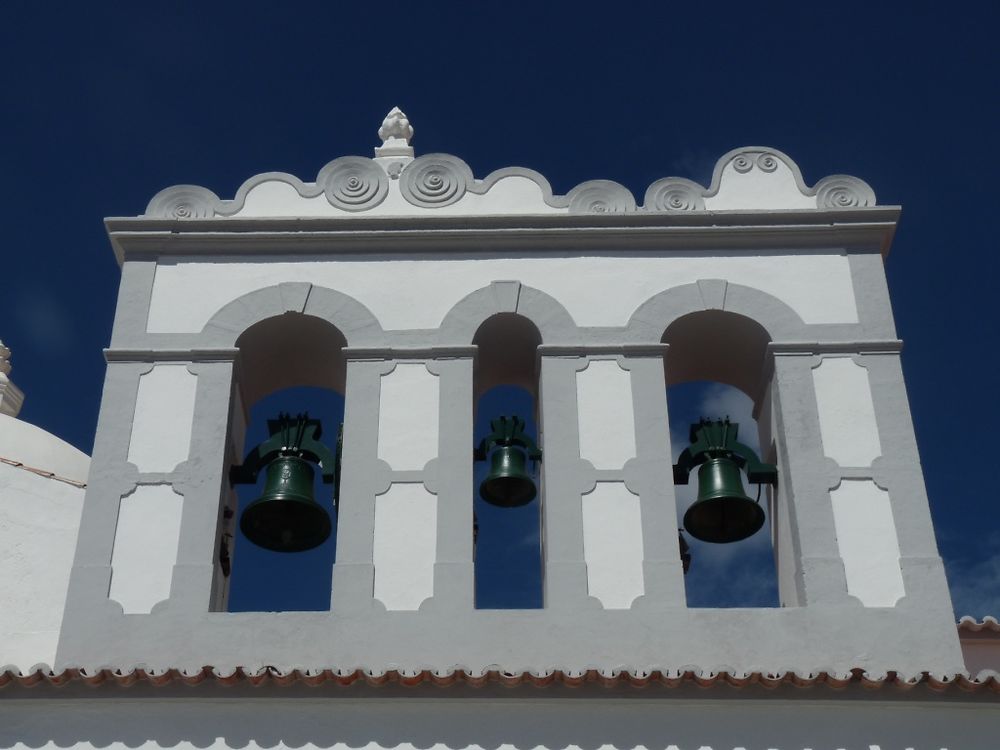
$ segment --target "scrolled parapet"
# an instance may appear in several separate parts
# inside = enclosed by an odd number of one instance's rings
[[[704,188],[696,182],[681,177],[668,177],[656,181],[650,185],[645,194],[643,209],[649,211],[698,211],[705,210]]]
[[[329,163],[320,170],[316,180],[316,185],[321,188],[330,204],[345,211],[364,211],[379,205],[385,198],[389,189],[389,182],[386,172],[371,160],[363,157],[340,157]]]
[[[845,175],[833,175],[824,178],[817,182],[814,188],[818,208],[847,208],[876,206],[876,197],[872,188],[864,181],[856,177]]]
[[[218,195],[204,187],[192,185],[177,185],[162,190],[151,199],[145,211],[145,215],[151,217],[177,219],[192,219],[211,218],[215,216],[219,200]]]
[[[402,172],[399,181],[400,192],[406,201],[417,207],[432,208],[447,206],[460,200],[474,181],[472,170],[465,162],[454,156],[443,154],[429,154],[413,160]]]
[[[607,180],[591,180],[576,186],[566,196],[570,214],[595,213],[614,213],[631,212],[636,210],[636,204],[632,193],[622,185],[616,182]]]

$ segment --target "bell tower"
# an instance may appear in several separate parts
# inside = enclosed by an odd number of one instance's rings
[[[57,667],[256,668],[422,672],[578,674],[591,669],[670,672],[693,663],[710,670],[962,670],[962,658],[921,474],[883,268],[899,215],[858,178],[835,174],[808,186],[792,159],[773,148],[742,147],[720,157],[708,188],[680,176],[656,180],[640,202],[620,183],[593,179],[557,196],[542,175],[521,167],[502,169],[480,178],[456,155],[414,155],[410,121],[396,108],[383,123],[374,157],[344,156],[327,163],[311,182],[273,171],[252,177],[228,200],[194,184],[167,188],[152,198],[142,215],[105,222],[123,272],[96,441],[57,656]],[[328,612],[226,612],[229,572],[242,564],[226,542],[240,530],[253,543],[287,556],[336,539]],[[476,495],[505,513],[537,507],[543,598],[541,609],[476,608]],[[739,544],[758,533],[771,536],[780,608],[688,608],[680,527],[711,544]],[[675,451],[668,420],[667,386],[702,379],[731,384],[753,400],[760,450],[747,446],[752,426],[707,413]],[[285,387],[325,387],[343,396],[343,425],[304,414],[270,414],[266,438],[255,446],[245,444],[251,408],[268,394]],[[529,407],[487,413],[483,394],[495,386],[520,388]],[[236,486],[262,477],[266,483],[253,505],[238,508]],[[698,502],[679,513],[676,486],[697,482]],[[479,416],[492,424],[487,435],[474,432]]]

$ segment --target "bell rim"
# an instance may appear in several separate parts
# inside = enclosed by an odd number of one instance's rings
[[[240,518],[240,531],[251,543],[264,549],[275,552],[285,552],[289,553],[307,551],[320,546],[328,540],[333,531],[333,524],[329,512],[315,500],[305,500],[300,496],[293,495],[284,497],[258,498],[249,504],[242,512]],[[278,546],[262,543],[248,532],[248,514],[256,507],[271,505],[276,502],[292,503],[303,508],[308,507],[319,522],[317,533],[308,537],[309,543],[292,546]]]
[[[705,503],[723,499],[723,496],[710,497],[698,500],[689,507],[685,513],[682,521],[683,531],[702,542],[719,544],[732,543],[746,540],[758,533],[766,523],[766,514],[760,504],[747,496],[737,497],[730,495],[729,499],[738,500],[745,508],[748,504],[753,510],[754,522],[746,528],[752,528],[751,532],[742,536],[727,539],[707,538],[691,529],[689,522],[693,512],[700,505]]]

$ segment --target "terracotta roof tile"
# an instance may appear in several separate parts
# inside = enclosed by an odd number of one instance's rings
[[[958,623],[959,631],[972,632],[984,632],[983,631],[1000,633],[1000,622],[995,617],[989,616],[985,617],[981,622],[970,616],[963,616]]]
[[[656,685],[675,688],[691,685],[707,689],[723,685],[738,688],[755,686],[767,689],[789,686],[806,689],[819,687],[840,690],[856,685],[871,690],[893,688],[906,691],[922,685],[937,692],[954,690],[1000,695],[1000,673],[985,670],[976,676],[966,674],[936,675],[924,672],[910,677],[891,670],[883,674],[856,669],[843,673],[823,671],[804,673],[789,671],[774,673],[683,670],[670,671],[590,670],[571,672],[557,670],[541,673],[494,670],[473,674],[464,670],[299,670],[283,671],[273,667],[224,671],[208,667],[191,672],[177,669],[153,670],[67,669],[56,673],[40,668],[24,673],[8,667],[0,671],[0,688],[30,688],[42,685],[57,687],[78,683],[94,687],[108,684],[126,687],[142,683],[157,686],[177,684],[190,685],[212,682],[220,685],[287,686],[298,684],[315,687],[327,684],[345,686],[360,684],[371,686],[398,685],[412,688],[425,684],[443,687],[458,684],[481,687],[491,684],[514,687],[526,684],[541,687],[556,684],[572,687],[595,684],[610,688],[622,685],[641,688]]]

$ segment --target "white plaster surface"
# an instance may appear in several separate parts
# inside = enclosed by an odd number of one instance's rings
[[[644,593],[644,585],[642,568],[643,552],[640,506],[640,498],[629,491],[622,482],[598,482],[592,492],[583,496],[584,555],[587,568],[589,594],[599,599],[606,609],[625,609],[630,607],[634,599]]]
[[[174,492],[170,485],[139,485],[133,493],[122,498],[119,512],[112,558],[113,569],[109,598],[121,604],[125,613],[149,613],[155,604],[169,598],[173,570],[177,557],[183,501],[182,496]]]
[[[869,480],[843,480],[838,488],[831,493],[838,547],[843,560],[849,594],[856,597],[867,607],[892,607],[905,593],[899,560],[900,554],[897,535],[888,494]]]
[[[590,361],[586,369],[577,373],[577,393],[580,435],[580,457],[590,461],[597,469],[621,469],[627,461],[635,456],[635,440],[634,413],[630,373],[621,369],[617,362],[609,360]]]
[[[189,372],[185,365],[171,365],[155,365],[150,372],[140,376],[135,412],[128,454],[128,459],[142,472],[171,472],[181,462],[188,458],[191,439],[197,383],[197,376]]]
[[[797,184],[792,170],[780,159],[776,159],[776,169],[772,172],[765,172],[756,166],[746,173],[738,173],[732,161],[723,170],[718,195],[704,198],[706,210],[816,209],[816,197],[803,195]]]
[[[38,663],[53,666],[76,543],[85,489],[0,462],[0,622],[0,665],[13,665],[25,672]],[[0,457],[77,481],[86,481],[89,460],[87,456],[72,446],[35,426],[0,414]]]
[[[346,750],[526,750],[530,748],[562,750],[751,750],[990,750],[995,747],[999,710],[995,701],[896,700],[902,693],[843,694],[817,686],[806,700],[748,690],[757,700],[741,699],[741,691],[727,688],[724,698],[709,690],[649,700],[638,690],[606,700],[590,698],[549,699],[546,690],[511,691],[506,699],[479,697],[447,700],[447,690],[430,697],[382,698],[377,692],[364,698],[314,697],[306,689],[292,697],[243,696],[231,699],[216,691],[211,699],[200,699],[202,691],[188,688],[184,698],[121,696],[120,692],[70,699],[47,693],[32,701],[37,689],[20,700],[0,701],[0,748],[74,748],[208,750],[279,748]]]
[[[622,326],[639,306],[658,292],[706,278],[721,279],[760,290],[785,302],[807,323],[857,323],[857,310],[847,258],[843,255],[784,255],[778,263],[773,257],[627,256],[614,254],[567,257],[464,258],[423,260],[390,259],[373,255],[365,259],[355,255],[329,261],[303,260],[296,262],[264,258],[255,263],[211,261],[165,263],[157,267],[147,323],[148,332],[199,332],[219,309],[236,298],[283,281],[308,282],[347,293],[370,309],[386,330],[435,328],[460,299],[496,280],[513,279],[549,294],[562,304],[579,326]]]
[[[426,490],[421,483],[394,483],[388,492],[376,498],[374,556],[375,575],[374,596],[390,610],[414,610],[434,593],[434,568],[437,540],[437,497]]]
[[[438,455],[439,429],[439,380],[421,363],[397,364],[393,371],[381,377],[378,436],[378,456],[396,470],[422,470],[426,463]]]
[[[331,204],[323,194],[310,198],[302,197],[291,183],[276,179],[267,180],[253,187],[247,194],[244,206],[235,216],[243,218],[254,217],[306,216],[339,216],[357,219],[397,216],[454,216],[523,214],[567,214],[568,208],[554,208],[545,203],[541,188],[535,181],[523,176],[512,175],[499,179],[484,195],[468,192],[456,203],[431,209],[415,206],[405,200],[400,193],[398,181],[389,181],[389,191],[381,203],[360,212],[346,211]]]
[[[870,466],[873,460],[882,454],[867,368],[858,365],[849,357],[827,357],[812,371],[818,407],[820,431],[825,454],[844,467],[861,467]]]

